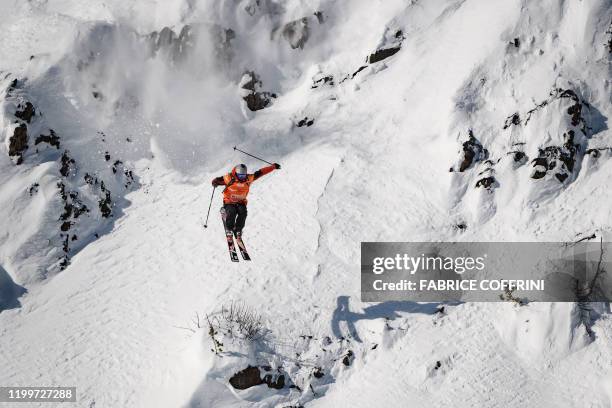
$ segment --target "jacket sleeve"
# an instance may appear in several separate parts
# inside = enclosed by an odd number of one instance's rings
[[[214,178],[212,181],[212,185],[215,186],[220,186],[225,185],[225,182],[223,176],[221,176]]]
[[[264,167],[258,170],[254,173],[254,180],[256,180],[265,175],[273,171],[276,168],[272,165],[270,166]]]

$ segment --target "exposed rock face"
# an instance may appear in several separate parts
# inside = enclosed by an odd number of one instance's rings
[[[254,72],[250,71],[245,73],[241,82],[241,88],[246,91],[242,99],[246,102],[248,108],[252,111],[255,111],[263,109],[270,105],[272,98],[276,98],[276,94],[266,91],[261,91],[262,82]]]
[[[347,367],[351,365],[353,363],[354,359],[354,353],[351,351],[353,350],[348,350],[346,354],[343,358],[342,361],[343,365],[347,366]]]
[[[400,48],[398,45],[397,47],[385,48],[377,50],[368,57],[367,62],[370,63],[375,63],[383,60],[399,52]]]
[[[69,156],[69,152],[68,151],[64,151],[62,155],[61,160],[60,174],[64,177],[68,177],[74,175],[76,172],[76,163],[74,159]]]
[[[20,104],[17,109],[19,109],[15,112],[15,116],[20,119],[21,119],[29,124],[34,116],[35,114],[35,109],[31,102],[26,102],[25,105]]]
[[[304,45],[310,36],[310,32],[308,18],[305,17],[298,20],[293,21],[285,25],[282,30],[282,35],[285,40],[289,43],[292,49],[303,49]]]
[[[537,179],[544,177],[548,171],[553,172],[556,178],[561,182],[565,181],[574,170],[576,159],[576,155],[580,148],[579,144],[574,143],[574,138],[575,134],[573,130],[569,130],[568,133],[564,134],[565,142],[562,146],[548,146],[539,150],[539,156],[532,161],[534,171],[531,177]]]
[[[234,57],[234,52],[232,48],[232,42],[236,37],[234,30],[215,25],[212,30],[214,41],[214,52],[216,60],[219,65],[227,65],[231,62]]]
[[[314,89],[324,85],[334,86],[334,77],[331,75],[325,75],[317,79],[313,79],[313,84],[310,89]]]
[[[466,170],[474,163],[479,161],[484,160],[488,157],[488,151],[482,145],[474,136],[471,128],[468,132],[469,138],[466,142],[463,143],[463,154],[464,156],[459,168],[459,172],[462,172]]]
[[[496,181],[494,177],[493,176],[490,176],[479,179],[475,185],[476,188],[481,187],[486,188],[484,189],[489,189],[495,185]]]
[[[59,149],[60,147],[60,140],[59,136],[57,136],[53,129],[50,129],[50,134],[48,135],[42,135],[42,134],[37,137],[35,141],[35,145],[37,145],[41,143],[46,143]]]
[[[266,384],[269,388],[278,389],[284,388],[285,384],[285,376],[282,374],[275,375],[271,374],[265,374],[262,380],[260,368],[251,366],[248,366],[247,368],[233,375],[229,381],[233,388],[240,390],[247,389],[257,385]],[[263,367],[264,371],[271,371],[270,367]]]
[[[112,217],[112,206],[111,193],[106,187],[102,180],[100,184],[100,189],[103,195],[103,196],[98,202],[99,207],[102,217],[107,218]]]
[[[394,55],[401,49],[401,44],[404,39],[403,32],[400,30],[395,31],[392,36],[388,29],[383,40],[383,44],[379,46],[377,50],[368,56],[366,62],[372,64],[381,61]]]
[[[156,55],[160,53],[168,55],[171,61],[176,62],[182,61],[188,54],[195,44],[192,26],[186,24],[181,30],[178,36],[175,33],[171,28],[165,27],[159,32],[155,31],[149,34],[148,38],[151,55]]]
[[[28,146],[28,140],[27,125],[23,123],[15,128],[13,135],[9,139],[9,150],[8,152],[9,156],[17,158],[16,163],[18,165],[23,163],[23,153],[27,150]]]
[[[573,181],[579,170],[579,164],[587,150],[588,138],[592,130],[588,122],[591,114],[591,106],[577,95],[573,90],[557,88],[552,91],[549,98],[527,112],[523,125],[527,125],[537,112],[545,108],[549,110],[553,103],[566,112],[566,119],[562,122],[558,131],[562,134],[562,142],[538,148],[538,156],[531,161],[534,171],[530,178],[537,179],[543,178],[549,173],[553,174],[556,179],[562,183],[569,179]]]

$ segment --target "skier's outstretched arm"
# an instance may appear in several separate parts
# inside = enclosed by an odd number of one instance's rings
[[[271,172],[276,169],[280,169],[281,168],[280,164],[276,163],[273,163],[275,164],[265,167],[264,167],[258,170],[254,173],[254,180],[256,180],[265,175]]]
[[[217,187],[215,186],[220,186],[225,185],[225,182],[223,176],[221,176],[214,178],[212,181],[212,186]]]

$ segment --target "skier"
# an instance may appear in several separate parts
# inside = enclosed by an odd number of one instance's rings
[[[240,164],[234,167],[231,172],[223,176],[217,177],[212,180],[213,187],[220,186],[225,186],[223,193],[223,207],[226,231],[231,234],[233,232],[236,237],[241,238],[242,233],[247,215],[247,196],[249,192],[250,185],[256,180],[264,175],[281,168],[280,164],[276,163],[258,170],[253,174],[248,174],[246,165]]]

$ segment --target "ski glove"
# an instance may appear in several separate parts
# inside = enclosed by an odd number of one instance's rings
[[[274,163],[273,165],[276,170],[281,169],[281,165],[277,163]]]

